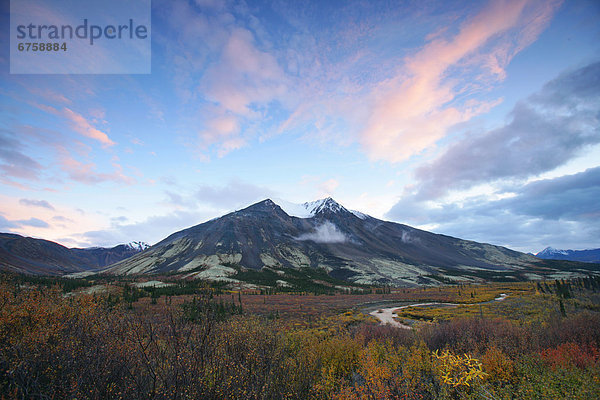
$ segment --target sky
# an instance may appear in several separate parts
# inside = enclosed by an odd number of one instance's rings
[[[0,231],[52,240],[69,247],[110,246],[131,241],[157,242],[170,234],[269,197],[300,203],[330,196],[349,209],[434,232],[535,253],[548,246],[573,249],[600,248],[600,4],[597,0],[385,1],[278,1],[152,0],[152,35],[151,74],[26,75],[9,73],[9,0],[2,0],[0,68]]]

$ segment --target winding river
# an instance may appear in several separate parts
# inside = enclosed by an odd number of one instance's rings
[[[413,329],[410,325],[403,324],[394,319],[397,315],[395,311],[411,307],[419,307],[436,305],[443,306],[475,305],[487,304],[492,303],[495,301],[503,301],[508,295],[503,293],[493,300],[477,303],[468,304],[450,303],[431,302],[429,303],[419,303],[378,309],[371,312],[369,314],[374,316],[381,321],[382,326],[388,324],[395,327],[403,329]]]

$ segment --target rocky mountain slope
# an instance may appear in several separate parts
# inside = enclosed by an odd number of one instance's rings
[[[380,220],[355,211],[348,210],[330,198],[294,206],[285,203],[282,207],[268,199],[196,226],[174,233],[148,250],[109,267],[106,272],[118,274],[135,274],[181,272],[189,272],[188,276],[226,280],[239,269],[259,270],[266,267],[271,270],[290,268],[324,268],[333,277],[360,283],[378,283],[411,285],[436,283],[443,281],[514,278],[525,279],[552,275],[558,269],[546,265],[538,258],[497,246],[469,241],[432,233],[396,223]]]
[[[61,275],[69,273],[86,271],[101,268],[132,256],[149,247],[148,245],[142,242],[134,242],[109,248],[96,247],[92,248],[69,248],[50,241],[25,237],[16,234],[0,233],[0,270],[23,273],[46,275]]]

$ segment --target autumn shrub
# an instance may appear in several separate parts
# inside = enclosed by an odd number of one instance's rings
[[[485,379],[489,382],[497,384],[504,384],[509,383],[515,379],[515,372],[514,361],[505,353],[500,349],[494,346],[488,348],[483,355],[481,360],[483,365],[483,368],[487,375]]]
[[[327,396],[342,385],[348,384],[352,379],[352,374],[358,364],[361,347],[358,342],[353,339],[348,335],[336,335],[327,338],[319,343],[318,347],[319,363],[321,371],[321,378],[316,383],[316,390],[322,395]]]
[[[315,398],[319,396],[319,392],[322,387],[318,387],[314,384],[322,380],[321,344],[326,338],[325,334],[313,329],[297,330],[285,333],[283,337],[285,341],[284,346],[286,355],[285,358],[285,370],[288,371],[286,379],[288,383],[288,398],[296,399],[304,399]]]
[[[358,366],[351,386],[343,386],[335,396],[336,399],[431,399],[438,398],[440,385],[437,380],[430,352],[423,342],[416,343],[410,346],[395,346],[392,341],[373,340],[366,345],[361,352]]]
[[[414,331],[405,329],[399,329],[390,325],[372,324],[363,324],[356,329],[355,329],[353,333],[363,346],[374,340],[380,340],[390,341],[397,346],[409,346],[414,343],[416,339]]]
[[[439,390],[439,383],[436,378],[435,369],[432,359],[432,355],[424,342],[422,340],[409,347],[405,347],[403,356],[404,362],[402,365],[402,379],[401,394],[410,396],[412,392],[418,398],[437,398],[436,394]]]
[[[18,290],[0,286],[0,393],[11,393],[10,398],[93,399],[117,398],[132,399],[220,398],[227,392],[229,398],[276,398],[279,391],[278,384],[284,381],[286,371],[280,367],[284,359],[276,330],[253,319],[219,322],[209,315],[190,322],[179,308],[167,308],[160,319],[149,313],[130,311],[123,306],[115,309],[105,306],[102,299],[89,296],[65,299],[59,289],[38,289]]]
[[[373,340],[367,344],[361,353],[360,363],[355,380],[358,385],[356,385],[356,394],[363,398],[390,398],[392,395],[392,389],[397,386],[400,380],[401,358],[402,349],[392,345],[392,341],[379,341]]]
[[[2,368],[0,382],[2,393],[13,393],[16,398],[72,398],[84,392],[86,398],[106,398],[122,390],[114,382],[121,381],[123,387],[128,385],[127,379],[122,379],[127,353],[120,341],[114,339],[113,332],[119,332],[119,319],[102,312],[103,305],[89,296],[64,299],[59,288],[16,289],[3,286],[0,290],[0,356]]]
[[[275,327],[273,322],[262,321],[256,318],[250,318],[236,317],[218,326],[218,331],[214,337],[213,352],[207,372],[207,397],[215,398],[250,399],[277,398],[278,393],[283,393],[287,391],[285,360],[283,342]]]
[[[572,399],[583,400],[600,398],[600,381],[597,369],[560,368],[549,368],[547,363],[539,355],[529,354],[522,357],[515,365],[515,371],[517,379],[514,385],[503,387],[494,387],[495,398],[520,399],[526,400],[533,399]]]
[[[537,337],[541,348],[554,347],[563,343],[572,342],[593,345],[600,349],[600,313],[583,312],[578,314],[564,318],[556,317],[550,320],[543,329],[538,329],[536,337]]]
[[[520,354],[531,346],[532,337],[529,331],[515,325],[508,321],[499,319],[492,319],[470,318],[468,319],[459,319],[433,325],[425,326],[420,333],[431,350],[443,349],[448,348],[459,353],[482,354],[490,347],[494,346],[511,355]]]
[[[589,368],[597,366],[600,358],[600,351],[595,345],[585,344],[579,344],[572,342],[568,342],[556,346],[558,347],[546,349],[541,352],[541,356],[544,361],[554,369],[559,368],[577,367],[578,368]]]
[[[483,370],[483,366],[481,362],[467,354],[462,355],[453,353],[448,349],[443,351],[435,351],[434,354],[437,369],[441,376],[443,383],[453,387],[471,386],[484,379],[487,375]]]

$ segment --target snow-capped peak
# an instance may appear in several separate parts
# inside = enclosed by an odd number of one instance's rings
[[[359,218],[364,219],[368,216],[357,211],[348,210],[330,197],[300,204],[293,203],[280,199],[275,199],[274,201],[287,215],[302,218],[311,218],[319,213],[327,211],[334,213],[345,211],[350,212]]]
[[[536,254],[536,256],[555,255],[560,254],[564,255],[568,255],[570,251],[566,250],[562,250],[551,247],[548,247]]]
[[[127,247],[140,252],[145,250],[149,248],[151,246],[150,245],[144,242],[140,241],[133,241],[126,244]]]
[[[335,213],[341,211],[347,211],[346,209],[330,197],[327,198],[305,203],[302,205],[314,215],[318,214],[319,212],[328,211]]]
[[[284,212],[290,216],[301,218],[310,218],[314,216],[314,215],[306,206],[307,203],[299,204],[286,201],[282,199],[273,199],[273,202],[279,206]]]

